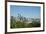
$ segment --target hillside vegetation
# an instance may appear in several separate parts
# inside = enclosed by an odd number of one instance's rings
[[[29,21],[29,19],[20,15],[19,13],[17,17],[11,16],[10,23],[10,28],[27,28],[36,27],[40,27],[40,19],[39,18],[35,19],[34,18],[30,19],[32,20],[32,24],[31,22],[29,23],[25,23]]]

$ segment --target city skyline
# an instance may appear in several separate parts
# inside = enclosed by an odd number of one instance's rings
[[[11,16],[15,16],[15,18],[18,14],[18,13],[25,17],[30,18],[40,18],[40,7],[38,6],[22,6],[10,5],[10,14]]]

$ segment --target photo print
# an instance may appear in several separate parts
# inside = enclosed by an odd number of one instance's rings
[[[23,1],[19,2],[21,1],[17,2],[16,1],[14,2],[7,2],[7,32],[33,32],[40,31],[44,31],[44,16],[43,18],[44,12],[44,8],[43,10],[44,6],[44,3],[42,3],[38,2],[40,3],[34,2],[35,3],[31,2],[21,2]]]

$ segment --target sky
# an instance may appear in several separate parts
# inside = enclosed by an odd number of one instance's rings
[[[13,16],[17,16],[18,14],[18,13],[25,17],[30,18],[40,18],[40,6],[20,6],[14,5],[10,5],[10,15]]]

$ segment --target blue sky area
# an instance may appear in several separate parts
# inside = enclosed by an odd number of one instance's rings
[[[25,17],[30,18],[40,18],[40,7],[38,6],[20,6],[14,5],[10,5],[10,15],[13,16],[17,16],[18,14],[18,13]]]

